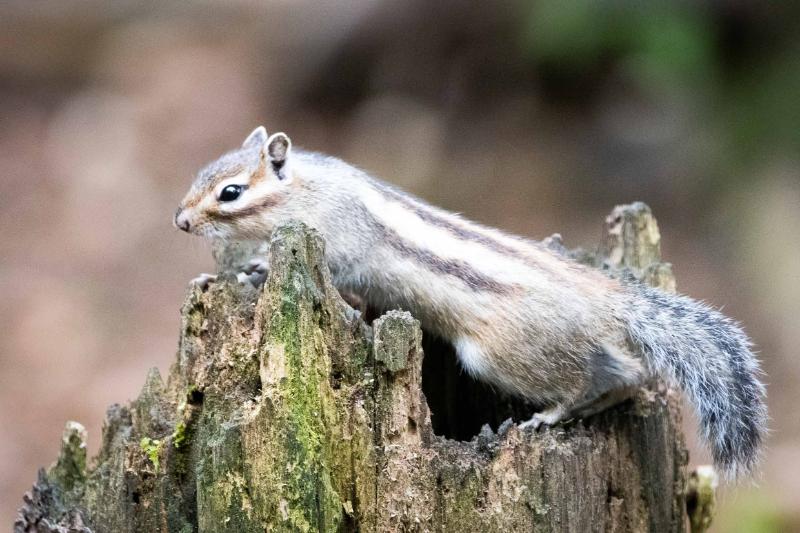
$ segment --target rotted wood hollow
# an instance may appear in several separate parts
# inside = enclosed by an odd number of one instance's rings
[[[271,272],[262,291],[224,279],[205,292],[192,288],[183,307],[180,348],[166,384],[156,370],[150,371],[140,397],[130,405],[109,407],[100,454],[87,466],[84,430],[73,422],[67,426],[60,456],[26,496],[14,530],[75,532],[234,531],[684,531],[686,519],[684,501],[686,453],[680,429],[680,415],[673,392],[654,386],[641,392],[632,400],[588,420],[568,422],[539,432],[522,431],[505,416],[524,414],[531,406],[458,382],[456,366],[443,363],[435,343],[423,361],[423,333],[418,322],[406,312],[392,311],[368,325],[344,302],[331,284],[320,236],[300,224],[290,224],[277,230],[270,248]],[[576,252],[575,257],[613,271],[624,268],[668,289],[674,284],[668,265],[660,263],[657,228],[648,208],[642,204],[618,207],[607,222],[609,235],[600,257]],[[566,254],[557,237],[547,242]]]

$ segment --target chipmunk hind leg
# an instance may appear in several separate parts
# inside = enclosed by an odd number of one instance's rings
[[[477,341],[467,336],[463,336],[457,339],[454,344],[457,355],[463,368],[475,378],[500,386],[508,390],[512,389],[498,375],[493,369],[486,352]],[[550,408],[535,414],[531,419],[519,425],[521,429],[528,427],[538,428],[541,424],[553,425],[565,418],[570,410],[563,404],[557,404]]]
[[[583,396],[570,410],[573,417],[584,418],[591,416],[622,402],[631,396],[642,383],[646,375],[644,367],[640,360],[613,345],[608,344],[602,346],[597,352],[592,355],[590,387]]]
[[[591,354],[589,386],[576,401],[557,404],[534,415],[531,419],[520,424],[521,429],[529,427],[536,429],[542,425],[551,426],[561,421],[576,418],[585,418],[603,411],[623,401],[631,396],[644,379],[645,373],[643,366],[639,360],[612,345],[604,345]]]
[[[241,283],[251,283],[254,287],[258,288],[265,283],[269,270],[269,263],[266,257],[254,257],[247,262],[237,274],[237,280]]]

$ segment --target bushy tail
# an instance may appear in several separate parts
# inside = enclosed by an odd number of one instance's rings
[[[640,350],[651,371],[672,381],[686,393],[698,412],[703,434],[710,446],[715,464],[731,478],[750,472],[758,459],[760,447],[766,427],[767,414],[765,402],[765,389],[759,378],[761,373],[758,361],[751,350],[750,340],[735,322],[705,305],[687,297],[670,294],[645,286],[631,286],[638,297],[633,299],[628,320],[628,336]]]

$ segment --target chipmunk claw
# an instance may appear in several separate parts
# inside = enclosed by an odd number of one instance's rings
[[[264,258],[252,258],[237,275],[237,280],[241,283],[250,283],[255,287],[259,287],[265,283],[269,267],[268,261]]]
[[[530,419],[519,424],[519,429],[522,430],[529,428],[529,427],[535,430],[542,426],[552,426],[564,419],[566,414],[566,410],[561,404],[534,414]]]
[[[216,282],[218,275],[212,274],[203,273],[198,276],[194,278],[190,281],[190,285],[198,288],[202,291],[206,291],[211,283]]]
[[[266,274],[269,269],[269,265],[267,259],[263,258],[254,258],[249,260],[243,272],[250,274],[257,273],[262,274]]]

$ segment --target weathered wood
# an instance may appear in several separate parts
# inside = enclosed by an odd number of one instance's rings
[[[129,406],[109,408],[100,453],[87,469],[84,431],[77,424],[68,425],[58,462],[40,476],[20,511],[15,531],[103,532],[214,531],[684,531],[686,518],[684,500],[686,454],[680,429],[680,415],[673,392],[656,387],[642,391],[632,400],[585,421],[572,421],[538,432],[522,431],[506,417],[529,415],[533,406],[497,395],[460,377],[448,348],[426,337],[410,314],[394,310],[367,326],[332,287],[320,236],[302,225],[290,224],[277,230],[269,251],[271,269],[263,291],[238,284],[229,276],[206,291],[191,289],[183,306],[180,348],[166,385],[153,369],[138,399]],[[646,205],[619,206],[611,216],[602,258],[579,253],[584,260],[613,271],[621,267],[670,289],[673,281],[668,267],[660,263],[657,226]],[[423,340],[428,351],[423,361]]]

